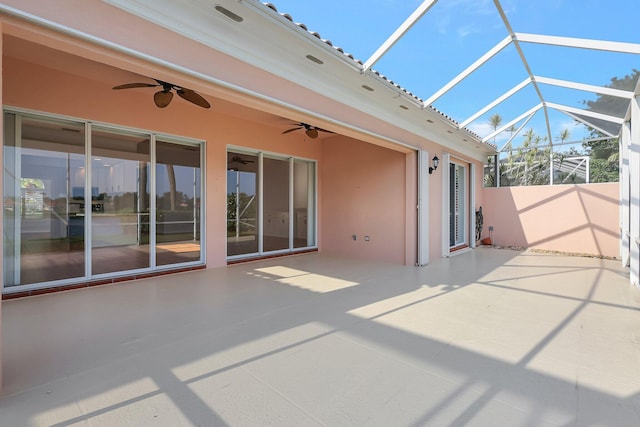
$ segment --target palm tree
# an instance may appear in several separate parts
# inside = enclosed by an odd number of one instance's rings
[[[497,113],[492,116],[489,119],[490,124],[494,132],[500,126],[502,122],[502,117],[498,114]],[[495,142],[495,135],[494,137],[494,144]]]
[[[570,136],[570,132],[568,128],[564,128],[566,129],[563,129],[559,136],[557,137],[561,142],[562,143],[566,142],[569,138]]]
[[[510,148],[506,166],[506,172],[508,185],[522,186],[533,185],[541,185],[549,183],[549,177],[550,147],[540,149],[540,144],[545,142],[547,139],[535,134],[534,129],[530,129],[523,134],[524,139],[521,145],[517,147],[515,155]]]
[[[496,185],[498,170],[498,160],[494,168],[494,173],[491,173],[491,169],[494,157],[496,156],[488,156],[488,163],[489,171],[484,177],[484,183],[485,187],[492,187]],[[496,113],[489,118],[490,125],[493,131],[497,130],[497,128],[502,124],[502,119],[500,115]],[[495,145],[495,135],[493,139]]]
[[[560,169],[566,157],[566,153],[561,153],[553,152],[554,164],[554,168],[556,159],[558,163],[558,169]],[[561,144],[563,144],[570,138],[570,132],[568,128],[564,128],[556,139],[560,141]],[[565,173],[559,173],[559,178],[562,179],[562,183],[566,183],[567,179],[575,180],[576,176],[575,174],[568,175]]]

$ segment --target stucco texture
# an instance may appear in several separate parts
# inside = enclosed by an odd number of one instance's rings
[[[610,257],[619,257],[619,183],[598,184],[489,188],[484,190],[484,238],[489,235],[489,225],[494,227],[492,235],[493,244]]]

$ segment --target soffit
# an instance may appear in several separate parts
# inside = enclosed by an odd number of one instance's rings
[[[387,92],[383,97],[386,102],[366,102],[358,95],[350,103],[351,92],[332,89],[338,94],[338,100],[322,88],[321,80],[328,76],[340,83],[340,77],[331,73],[322,74],[321,79],[317,74],[301,72],[294,66],[284,67],[298,73],[301,84],[224,53],[225,46],[237,53],[245,52],[237,46],[222,45],[215,49],[131,14],[123,12],[97,0],[82,1],[83,8],[76,14],[69,13],[73,0],[61,1],[54,9],[38,1],[7,1],[2,8],[6,13],[4,32],[38,42],[41,38],[32,36],[20,25],[40,27],[32,33],[47,33],[47,45],[53,41],[52,47],[95,61],[150,77],[176,76],[176,72],[182,75],[180,84],[220,98],[274,114],[284,128],[288,127],[291,121],[305,121],[341,134],[405,152],[415,147],[423,147],[431,141],[439,142],[448,141],[448,146],[473,158],[480,159],[493,149],[490,145],[473,143],[473,137],[466,132],[450,135],[455,129],[447,118],[437,113],[431,130],[415,125],[423,116],[414,121],[399,106],[400,114],[389,109],[387,100],[399,97],[397,91]],[[214,27],[223,40],[240,40],[229,36],[227,27],[216,16]],[[265,60],[282,65],[280,58],[275,58],[272,51],[262,55]],[[380,84],[378,77],[356,75],[373,85]],[[88,44],[96,44],[100,49],[87,49],[73,39],[81,39]],[[260,48],[253,43],[251,53],[256,55]],[[262,5],[264,10],[281,18],[266,6]],[[135,53],[135,58],[124,58],[131,52]],[[278,52],[288,52],[279,45]],[[419,107],[409,114],[420,113]],[[317,84],[307,84],[310,79]],[[116,32],[114,22],[119,23]],[[142,65],[140,58],[148,62]],[[284,40],[291,40],[290,34]],[[387,91],[389,85],[383,82]],[[310,62],[303,58],[302,63]]]
[[[336,39],[362,59],[364,73],[377,73],[372,66],[389,75],[423,99],[423,108],[433,107],[445,112],[461,127],[467,126],[487,141],[505,137],[511,125],[536,127],[552,144],[563,125],[583,122],[606,133],[617,135],[628,108],[629,98],[638,92],[637,81],[619,79],[633,73],[640,63],[640,37],[631,20],[622,17],[640,17],[640,3],[633,0],[616,0],[576,5],[571,2],[529,2],[522,0],[477,0],[393,2],[375,2],[366,7],[356,2],[322,1],[312,10],[301,3],[290,0],[280,0],[277,7],[270,4],[270,8],[289,12],[294,16],[283,14],[286,19],[300,19],[311,29],[331,28]],[[503,117],[502,128],[490,129],[489,118],[496,113]],[[613,86],[623,90],[615,93],[605,86]]]
[[[362,112],[371,117],[367,126],[377,133],[376,120],[401,131],[388,136],[419,148],[421,142],[434,141],[477,158],[494,151],[491,143],[481,144],[477,135],[465,129],[459,129],[453,120],[435,109],[423,107],[419,98],[379,73],[360,73],[362,64],[342,49],[336,47],[275,11],[273,6],[255,1],[220,0],[214,4],[203,0],[194,0],[176,7],[175,2],[168,0],[104,0],[131,13],[246,63],[267,71],[298,87]],[[235,22],[215,10],[215,6],[221,6],[241,18],[241,22]],[[308,56],[319,59],[322,64],[309,60]],[[340,120],[348,121],[348,117],[342,116]],[[362,86],[374,89],[370,91]]]

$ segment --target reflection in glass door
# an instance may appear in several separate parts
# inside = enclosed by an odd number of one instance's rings
[[[465,166],[451,162],[449,171],[450,177],[449,185],[450,187],[450,223],[450,248],[467,244],[466,238],[467,234],[466,229],[467,229],[466,212],[467,208],[466,197],[467,187],[466,174],[466,170]]]
[[[229,151],[227,157],[227,256],[232,259],[238,259],[266,254],[290,252],[307,248],[313,248],[316,244],[316,167],[314,162],[271,154],[250,153],[239,151]]]
[[[203,262],[201,245],[202,187],[201,143],[162,135],[159,142],[153,134],[119,129],[115,127],[8,111],[4,114],[3,163],[3,289],[10,292],[49,286],[65,285],[135,271],[153,271],[158,266],[196,264]],[[149,198],[152,191],[156,191],[155,198]]]
[[[289,202],[289,161],[270,158],[264,158],[263,163],[263,192],[264,190],[263,231],[263,251],[267,252],[281,250],[289,248],[289,225],[290,221]]]
[[[87,203],[87,211],[91,211],[92,275],[148,268],[150,264],[149,243],[149,179],[150,143],[148,134],[118,133],[95,126],[92,131],[91,194],[91,201]]]
[[[12,114],[4,114],[4,161],[4,285],[8,287],[39,282],[69,279],[84,276],[85,225],[84,199],[85,175],[84,124],[66,121],[26,119]]]
[[[227,158],[227,255],[232,256],[258,253],[258,202],[257,197],[258,175],[258,156],[234,152],[229,152]]]
[[[295,160],[293,164],[294,166],[294,195],[293,199],[294,207],[294,243],[294,248],[298,248],[307,247],[315,245],[315,164],[310,162]]]
[[[156,147],[156,265],[165,265],[200,260],[200,192],[201,180],[200,157],[200,147],[196,145],[182,145],[169,142],[157,141]]]

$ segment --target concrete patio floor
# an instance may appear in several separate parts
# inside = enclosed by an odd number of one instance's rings
[[[640,426],[640,291],[629,286],[626,272],[614,261],[482,248],[420,268],[393,266],[314,254],[301,255],[3,302],[2,315],[5,388],[0,403],[0,426],[117,426],[318,425],[341,426],[465,425],[496,426]]]

